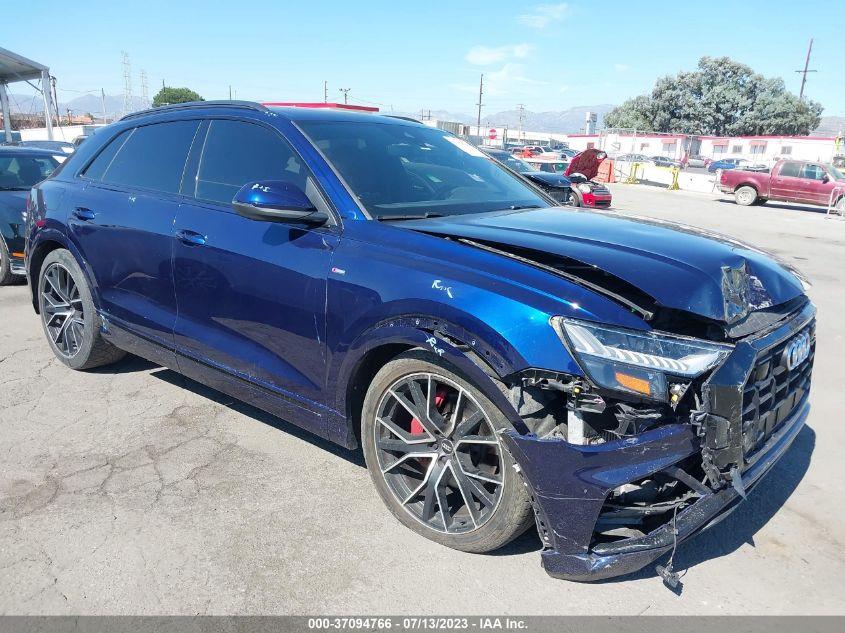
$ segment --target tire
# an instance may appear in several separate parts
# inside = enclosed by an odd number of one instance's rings
[[[757,201],[757,192],[753,187],[745,185],[738,188],[735,192],[735,200],[738,205],[745,206],[751,206]]]
[[[361,433],[365,461],[378,493],[393,515],[405,526],[428,539],[457,550],[480,553],[497,549],[520,535],[534,523],[528,494],[510,456],[500,443],[499,432],[513,428],[503,413],[469,380],[440,358],[423,351],[411,351],[386,364],[376,375],[369,387],[363,404]],[[423,426],[399,400],[398,393],[414,406],[411,382],[422,388],[415,393],[436,409]],[[431,423],[442,428],[442,433],[432,435],[426,431]],[[427,387],[433,398],[422,397],[427,377],[431,377]],[[428,458],[407,456],[432,451]],[[474,510],[468,510],[467,493]],[[383,447],[400,445],[399,451]],[[472,424],[481,415],[483,422]],[[409,445],[399,432],[412,441]]]
[[[49,344],[57,358],[70,368],[77,370],[85,370],[110,364],[122,358],[126,353],[103,339],[97,323],[98,319],[96,310],[86,278],[72,254],[63,248],[49,252],[42,264],[38,280],[38,299],[42,325]]]
[[[11,261],[9,252],[4,240],[0,236],[0,286],[9,285],[15,282],[15,276],[11,270]]]
[[[757,199],[754,204],[758,206],[760,206],[765,205],[768,201],[767,199],[763,198],[757,198]]]
[[[571,206],[578,207],[582,206],[581,204],[581,200],[580,198],[575,191],[571,191],[570,194],[570,199],[569,203]]]
[[[845,216],[845,197],[841,197],[837,202],[834,208],[840,216]]]

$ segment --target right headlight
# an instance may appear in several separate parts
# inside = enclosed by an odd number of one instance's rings
[[[612,327],[584,321],[553,317],[550,322],[563,342],[572,351],[583,370],[597,385],[613,390],[632,393],[657,400],[666,401],[670,399],[669,383],[687,382],[719,365],[731,352],[733,346],[695,339]]]
[[[592,190],[591,186],[587,183],[578,183],[576,186],[578,190],[582,192],[583,193],[590,193]]]

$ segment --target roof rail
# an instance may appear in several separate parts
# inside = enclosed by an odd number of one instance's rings
[[[269,111],[267,107],[259,103],[247,101],[225,100],[211,100],[209,101],[197,101],[165,105],[151,108],[131,113],[124,116],[120,119],[121,121],[150,114],[185,109],[219,107],[223,106],[255,110],[258,111]]]
[[[395,115],[389,114],[391,115],[384,115],[387,116],[387,117],[411,122],[419,123],[423,122],[419,119],[418,119],[408,116],[399,115]]]

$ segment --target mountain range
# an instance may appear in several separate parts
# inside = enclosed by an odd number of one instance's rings
[[[533,112],[528,110],[523,111],[522,129],[529,131],[550,133],[575,134],[583,132],[586,111],[598,114],[597,129],[602,129],[604,115],[614,107],[611,103],[588,106],[580,106],[558,111]],[[91,113],[98,117],[102,117],[103,103],[99,95],[87,94],[58,104],[58,111],[64,115],[69,108],[74,115]],[[468,124],[476,124],[477,115],[440,110],[423,110],[409,113],[394,113],[417,118],[422,117]],[[39,95],[10,94],[10,106],[13,113],[27,113],[31,114],[43,112],[43,101]],[[520,110],[512,109],[482,116],[482,126],[519,128]],[[812,134],[824,136],[834,136],[845,130],[845,117],[830,116],[822,118],[818,127]],[[104,100],[107,117],[111,119],[123,113],[123,95],[106,95]],[[149,107],[140,96],[132,96],[132,111]]]

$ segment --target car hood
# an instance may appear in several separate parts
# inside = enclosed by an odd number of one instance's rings
[[[446,237],[461,238],[492,247],[506,255],[515,251],[523,261],[543,261],[549,269],[547,255],[597,268],[647,294],[657,305],[696,314],[722,323],[733,324],[743,319],[749,312],[785,303],[803,294],[804,289],[794,270],[763,252],[733,239],[694,228],[646,218],[622,217],[609,213],[588,212],[553,207],[549,208],[415,220],[401,223],[404,227]]]
[[[522,172],[521,175],[533,181],[549,187],[563,188],[571,186],[571,181],[567,177],[560,174],[548,172]]]
[[[582,174],[587,180],[591,180],[597,176],[600,165],[606,157],[606,153],[597,149],[587,149],[572,158],[565,172],[566,176],[578,173]]]

